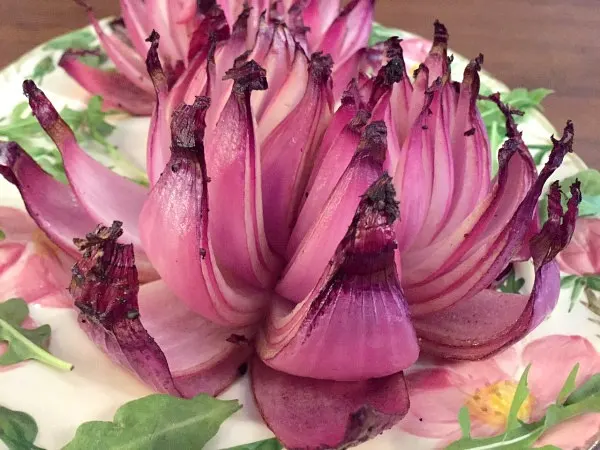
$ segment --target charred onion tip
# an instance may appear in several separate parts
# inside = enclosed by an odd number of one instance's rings
[[[123,234],[122,223],[121,221],[113,221],[112,225],[109,227],[99,224],[94,231],[89,233],[83,238],[74,238],[73,241],[76,247],[81,251],[83,251],[95,247],[103,246],[106,242],[111,241],[115,242]]]
[[[401,81],[403,77],[405,69],[403,58],[397,56],[393,56],[386,65],[381,68],[377,76],[378,80],[388,86],[390,86]]]
[[[391,59],[393,58],[397,58],[401,59],[404,65],[403,56],[403,51],[401,45],[402,40],[398,36],[394,36],[385,41],[384,45],[386,49],[386,56]]]
[[[385,215],[389,224],[393,223],[400,215],[399,207],[399,203],[396,199],[396,192],[391,177],[386,173],[385,173],[370,186],[362,197],[358,210],[358,214],[366,209],[363,207],[367,206]]]
[[[154,28],[148,37],[145,41],[154,44],[158,45],[160,39],[160,35]]]
[[[312,76],[322,82],[326,82],[330,78],[334,62],[330,54],[323,54],[323,52],[316,52],[311,55],[310,65],[309,70]]]
[[[245,34],[247,29],[248,20],[250,16],[250,13],[252,9],[247,2],[244,2],[243,10],[238,16],[233,26],[232,30],[233,34]]]
[[[33,113],[36,118],[44,128],[51,126],[59,117],[58,113],[52,104],[43,92],[43,91],[38,88],[34,81],[30,80],[25,80],[23,83],[23,91],[28,100]]]
[[[268,86],[266,75],[266,70],[253,60],[251,60],[240,65],[234,63],[234,67],[228,70],[222,80],[228,80],[230,79],[234,81],[234,90],[239,93],[249,92],[255,90],[266,90]]]
[[[376,159],[382,161],[385,159],[385,155],[387,148],[387,128],[384,121],[375,121],[368,125],[363,132],[356,153],[361,154],[367,153]]]
[[[448,30],[439,20],[435,20],[434,25],[434,36],[433,43],[431,51],[440,51],[444,52],[447,50],[447,46],[449,38]]]

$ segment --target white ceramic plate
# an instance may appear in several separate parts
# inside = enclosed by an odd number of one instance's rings
[[[34,417],[40,427],[36,445],[51,450],[58,449],[71,440],[77,427],[83,422],[93,420],[111,420],[116,409],[127,401],[150,394],[150,390],[130,374],[115,365],[91,343],[77,325],[75,312],[67,309],[55,309],[31,306],[32,317],[40,324],[49,323],[53,331],[50,349],[53,354],[74,364],[75,370],[69,373],[62,373],[35,362],[29,362],[10,370],[0,372],[0,404],[11,409],[23,411]],[[262,422],[253,402],[247,379],[241,379],[220,397],[227,399],[239,399],[244,408],[225,422],[217,436],[207,445],[207,450],[219,449],[267,438],[273,435]],[[597,326],[588,321],[590,313],[586,308],[581,307],[567,313],[568,295],[564,291],[559,306],[549,320],[540,326],[526,341],[548,334],[580,334],[597,343]],[[16,104],[25,100],[20,91],[22,80],[31,74],[36,63],[49,53],[40,47],[28,53],[0,73],[0,90],[3,100],[0,104],[0,118],[11,112]],[[145,164],[146,133],[149,119],[124,117],[116,122],[118,128],[110,140],[141,165]],[[45,79],[41,86],[58,109],[65,105],[75,108],[83,108],[89,95],[58,68]],[[433,449],[437,441],[411,436],[395,428],[358,447],[360,450]],[[539,113],[533,113],[522,127],[526,142],[533,144],[544,144],[555,131],[546,119]],[[18,191],[0,176],[0,205],[23,208]],[[555,177],[563,178],[584,169],[586,165],[575,155],[570,155]],[[506,86],[483,72],[482,82],[494,90],[507,90]],[[454,61],[459,67],[454,73],[461,73],[460,67],[467,61],[459,55]],[[530,288],[532,280],[531,274],[524,274]],[[402,33],[406,38],[412,35]]]

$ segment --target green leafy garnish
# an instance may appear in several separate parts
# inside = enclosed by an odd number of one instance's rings
[[[284,448],[277,439],[273,438],[269,439],[247,444],[242,445],[229,448],[223,450],[280,450]]]
[[[33,72],[30,78],[34,80],[37,84],[42,84],[44,77],[55,70],[56,66],[52,57],[52,56],[48,55],[39,61],[34,68]]]
[[[89,29],[85,28],[80,30],[66,34],[66,35],[55,38],[44,45],[43,50],[57,50],[78,49],[84,49],[93,50],[97,40],[96,34]]]
[[[519,293],[526,281],[522,278],[516,278],[514,268],[512,268],[507,278],[497,287],[501,292],[508,293]]]
[[[560,285],[562,289],[571,289],[569,313],[571,311],[583,292],[585,292],[587,300],[586,306],[593,312],[600,315],[600,301],[598,301],[594,293],[600,291],[600,275],[589,275],[583,276],[573,275],[562,277]]]
[[[0,229],[0,241],[4,240],[6,237],[6,236],[3,230]]]
[[[45,45],[41,48],[50,53],[40,60],[34,68],[32,73],[29,77],[39,84],[42,84],[45,76],[53,72],[57,67],[57,62],[63,51],[70,49],[81,50],[87,51],[88,53],[80,57],[81,61],[88,65],[95,67],[100,67],[109,60],[98,44],[96,35],[90,29],[84,29],[56,38]]]
[[[372,30],[369,41],[369,46],[371,46],[381,42],[385,41],[391,37],[398,36],[399,30],[393,28],[389,28],[384,26],[377,23],[373,23]]]
[[[32,329],[21,328],[21,324],[29,316],[29,310],[25,300],[14,298],[6,301],[0,304],[0,342],[4,341],[8,344],[8,348],[4,353],[0,355],[0,366],[6,366],[28,360],[33,359],[60,370],[72,370],[72,365],[52,355],[46,350],[50,336],[51,330],[49,325],[45,325]]]
[[[121,112],[112,110],[102,111],[102,97],[96,96],[90,99],[85,110],[77,110],[67,107],[63,108],[60,113],[64,120],[73,130],[80,145],[92,155],[114,170],[142,185],[148,185],[147,177],[145,172],[130,162],[117,147],[111,144],[107,139],[116,128],[106,120]],[[0,137],[16,142],[28,152],[44,170],[60,181],[66,182],[66,177],[61,156],[51,140],[28,110],[28,104],[24,102],[17,105],[9,116],[0,120]]]
[[[129,449],[143,450],[167,448],[178,449],[200,449],[216,434],[221,424],[230,416],[242,407],[236,400],[224,401],[202,394],[190,399],[182,399],[163,394],[156,394],[129,402],[118,409],[112,422],[93,421],[80,425],[73,440],[65,446],[64,450],[110,450]]]
[[[38,433],[38,428],[34,419],[26,413],[18,411],[14,411],[4,407],[0,406],[0,440],[7,446],[9,450],[43,450],[33,444]]]
[[[527,384],[527,378],[529,367],[525,370],[516,389],[510,410],[505,431],[501,434],[496,436],[483,438],[472,438],[470,434],[470,422],[467,409],[463,408],[459,414],[459,422],[463,431],[463,437],[449,445],[446,450],[486,449],[525,450],[531,449],[541,436],[556,426],[580,415],[600,412],[600,374],[596,374],[580,387],[575,390],[575,380],[579,367],[578,363],[571,371],[562,388],[555,403],[549,406],[544,417],[537,421],[530,423],[526,423],[518,419],[518,411],[530,393]],[[548,449],[555,449],[559,447],[549,445],[541,448]]]
[[[506,121],[504,116],[498,108],[493,102],[486,100],[478,100],[478,106],[487,129],[490,142],[490,147],[492,154],[493,173],[495,174],[498,169],[497,154],[505,139],[506,135]],[[515,121],[518,123],[522,122],[529,112],[536,110],[542,110],[541,102],[553,91],[547,89],[541,88],[530,90],[523,88],[517,88],[510,91],[501,93],[501,100],[510,105],[513,109],[517,109],[523,112],[526,116],[515,116]],[[542,146],[529,146],[533,149],[536,148],[539,150],[538,154],[551,149],[551,146],[546,145]],[[482,85],[481,94],[485,96],[489,95],[493,92],[488,88]],[[540,160],[544,157],[541,155]]]

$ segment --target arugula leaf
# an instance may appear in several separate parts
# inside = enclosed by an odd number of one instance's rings
[[[166,448],[181,449],[202,448],[217,432],[222,422],[242,407],[236,400],[224,401],[202,394],[190,399],[182,399],[163,394],[154,394],[125,404],[118,409],[112,422],[93,421],[80,425],[73,440],[62,450],[105,450],[133,449],[140,450]]]
[[[515,273],[514,268],[512,268],[508,276],[505,281],[498,286],[498,288],[501,292],[508,293],[519,293],[526,281],[522,278],[517,279]]]
[[[557,425],[584,414],[600,412],[600,374],[594,375],[584,384],[570,393],[574,386],[574,382],[579,365],[576,365],[569,375],[559,395],[556,403],[549,406],[544,417],[534,423],[525,423],[516,419],[516,414],[528,394],[526,382],[528,367],[521,378],[512,403],[507,424],[507,430],[501,434],[496,436],[483,438],[473,438],[469,436],[465,436],[446,447],[447,450],[485,449],[506,450],[528,450],[538,441],[540,437]],[[558,447],[548,445],[542,448],[550,450]],[[562,398],[567,395],[566,400]]]
[[[567,311],[571,312],[573,309],[577,300],[578,300],[586,285],[585,280],[586,279],[581,278],[577,278],[575,282],[571,293],[569,310]]]
[[[21,362],[26,360],[33,359],[60,370],[72,370],[73,366],[71,364],[61,360],[52,355],[46,350],[50,335],[51,330],[49,325],[43,325],[34,329],[26,329],[21,327],[22,322],[29,316],[29,309],[24,299],[12,298],[0,304],[0,341],[4,341],[8,343],[8,347],[6,351],[0,355],[0,366],[6,366]]]
[[[478,106],[487,129],[490,142],[490,148],[492,153],[493,175],[498,169],[497,154],[506,136],[506,128],[505,119],[503,115],[496,105],[492,102],[487,100],[478,100]],[[517,88],[511,91],[501,93],[501,98],[503,102],[507,103],[513,108],[521,111],[526,114],[534,110],[542,110],[541,102],[553,91],[542,88],[530,90],[523,88]],[[483,85],[480,92],[484,96],[490,95],[492,91]],[[515,116],[515,120],[518,124],[524,120],[524,116]],[[548,146],[542,146],[545,150]]]
[[[42,84],[44,77],[49,74],[53,72],[56,68],[56,66],[52,57],[52,56],[48,55],[39,61],[34,68],[32,75],[29,77],[39,84]]]
[[[6,237],[6,236],[3,230],[0,229],[0,241],[4,240]]]
[[[223,450],[280,450],[284,448],[277,439],[274,438],[247,444],[242,445],[229,448]]]
[[[560,283],[560,287],[563,288],[568,288],[572,286],[575,282],[578,277],[577,275],[567,275],[569,276],[562,277]]]
[[[467,407],[463,406],[459,411],[458,417],[458,421],[461,429],[462,437],[465,438],[471,438],[471,424],[469,411]]]
[[[9,450],[43,450],[33,444],[38,434],[38,428],[34,419],[29,415],[23,412],[10,410],[10,409],[0,406],[0,440],[7,446]]]
[[[577,363],[569,374],[565,382],[558,395],[556,402],[557,404],[562,405],[564,404],[569,395],[575,391],[576,387],[575,381],[580,367],[579,363]]]
[[[398,36],[399,34],[399,30],[392,28],[386,27],[382,25],[377,23],[373,23],[372,30],[369,40],[369,46],[371,46],[381,42],[385,41],[391,37]]]
[[[66,50],[71,48],[76,49],[90,49],[95,42],[97,42],[97,38],[94,32],[89,29],[85,28],[56,38],[47,43],[43,48],[45,50]]]
[[[514,429],[519,427],[518,413],[524,403],[529,395],[530,391],[527,382],[528,375],[531,367],[530,363],[525,369],[520,379],[515,392],[507,418],[507,423],[506,427],[507,431]]]

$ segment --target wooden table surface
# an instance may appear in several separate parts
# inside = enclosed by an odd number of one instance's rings
[[[466,56],[473,56],[480,52],[485,53],[485,68],[511,87],[550,88],[556,92],[545,102],[547,116],[558,129],[569,119],[573,119],[576,129],[576,151],[593,167],[600,168],[600,27],[600,9],[596,0],[378,0],[375,19],[386,25],[399,27],[426,36],[431,34],[433,19],[438,18],[450,29],[452,49]],[[0,5],[0,66],[4,66],[32,47],[53,37],[86,24],[85,13],[70,0],[1,0]],[[100,17],[118,13],[118,0],[88,0]]]

